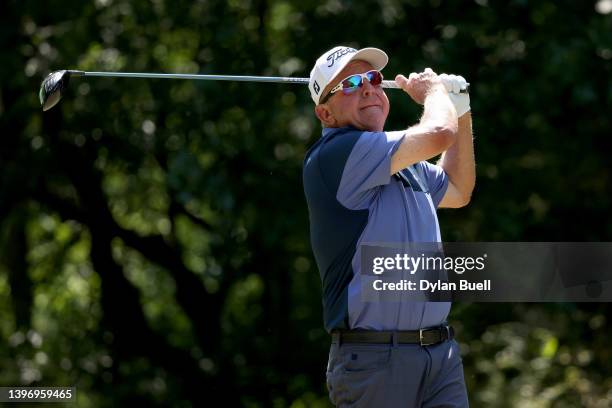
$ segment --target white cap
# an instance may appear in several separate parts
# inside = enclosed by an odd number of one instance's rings
[[[313,101],[318,105],[322,93],[325,88],[350,61],[355,60],[362,60],[371,64],[374,69],[378,70],[382,70],[388,62],[388,57],[385,52],[377,48],[364,48],[360,50],[344,46],[337,46],[321,55],[317,60],[310,74],[309,83],[309,88]]]

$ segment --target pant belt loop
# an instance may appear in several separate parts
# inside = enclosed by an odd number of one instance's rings
[[[391,335],[392,339],[392,345],[394,348],[397,347],[398,343],[398,335],[397,331],[393,331]]]
[[[400,349],[397,346],[399,342],[398,335],[397,331],[393,330],[391,334],[391,348],[389,351],[390,355],[391,385],[398,386],[402,384],[401,380],[403,377],[401,374],[399,366],[399,359],[395,356],[400,353]]]

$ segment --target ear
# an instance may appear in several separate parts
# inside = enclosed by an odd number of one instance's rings
[[[319,105],[315,106],[315,113],[318,119],[327,127],[332,127],[336,124],[336,120],[333,114],[328,105],[322,104],[324,105]]]

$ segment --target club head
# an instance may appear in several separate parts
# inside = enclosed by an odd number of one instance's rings
[[[59,71],[55,71],[51,73],[42,81],[39,92],[39,99],[44,112],[45,111],[49,110],[59,102],[64,92],[68,85],[70,77],[73,71],[65,70],[61,70]]]

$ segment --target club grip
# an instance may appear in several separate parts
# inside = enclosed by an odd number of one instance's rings
[[[382,87],[385,88],[394,88],[396,89],[401,87],[394,81],[390,80],[383,80],[382,83]]]
[[[383,80],[382,83],[382,87],[385,88],[395,89],[399,89],[401,88],[395,81],[389,80]],[[463,89],[459,92],[461,93],[469,93],[470,84],[468,82],[466,88],[467,89]]]

